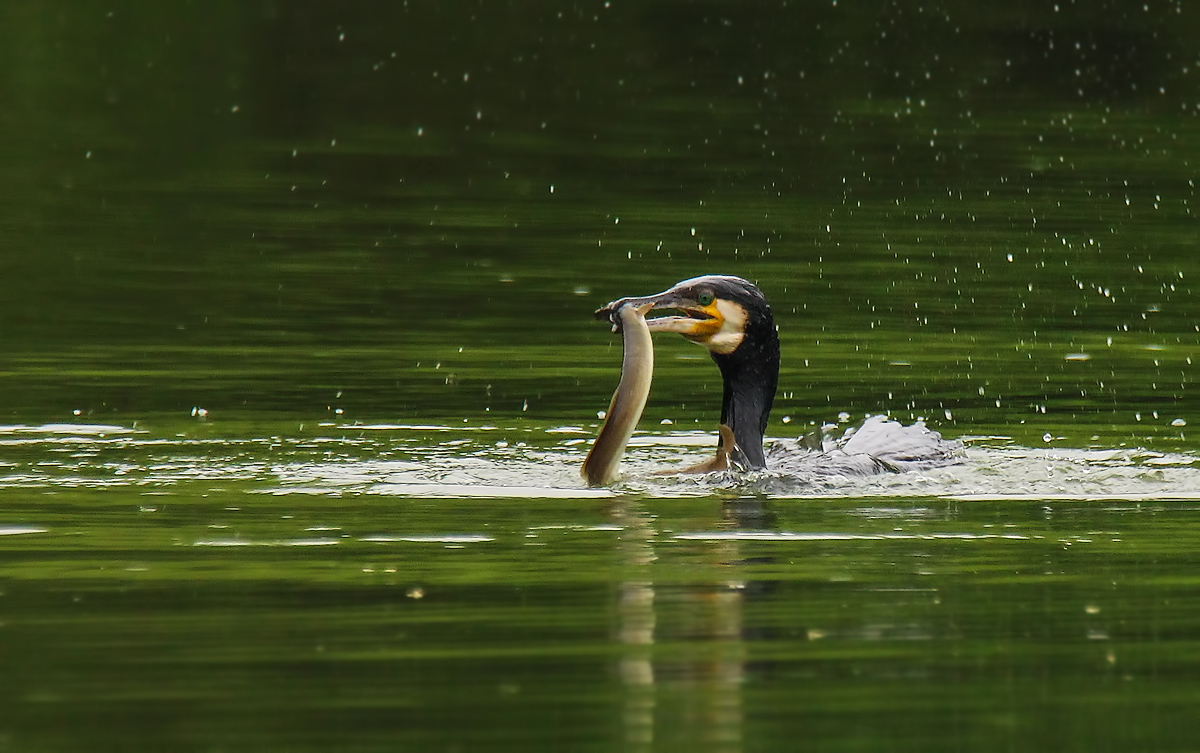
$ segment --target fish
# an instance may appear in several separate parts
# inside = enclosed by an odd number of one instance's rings
[[[604,422],[582,466],[581,475],[590,487],[610,485],[618,478],[619,465],[629,440],[644,410],[651,387],[654,365],[653,343],[645,317],[652,304],[637,305],[618,301],[596,312],[597,318],[605,318],[612,322],[614,330],[621,332],[623,340],[623,356],[620,380],[611,400]]]

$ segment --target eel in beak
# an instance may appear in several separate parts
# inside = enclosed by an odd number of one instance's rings
[[[583,464],[581,474],[590,487],[611,484],[617,477],[619,464],[631,435],[644,409],[651,386],[653,371],[653,344],[645,316],[654,304],[623,299],[598,310],[595,317],[612,322],[614,330],[623,333],[623,360],[621,378],[612,398],[604,423]]]

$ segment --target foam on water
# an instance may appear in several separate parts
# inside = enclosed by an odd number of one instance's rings
[[[941,498],[963,502],[1043,499],[1148,501],[1200,499],[1200,458],[1188,453],[1168,453],[1136,448],[1022,447],[1000,437],[972,437],[962,463],[926,471],[859,476],[798,477],[769,471],[696,475],[659,475],[702,460],[711,452],[712,435],[693,431],[640,432],[634,439],[622,465],[622,479],[607,489],[588,489],[578,475],[586,444],[558,427],[537,431],[488,427],[461,434],[441,424],[355,426],[352,434],[335,435],[335,426],[324,436],[235,438],[155,437],[121,426],[80,425],[0,427],[0,442],[23,453],[0,467],[0,488],[150,487],[143,493],[161,493],[176,483],[229,481],[252,485],[251,491],[275,495],[372,495],[417,498],[601,499],[626,494],[668,499],[720,494],[748,495],[795,500],[849,497]],[[447,436],[431,442],[429,433]]]

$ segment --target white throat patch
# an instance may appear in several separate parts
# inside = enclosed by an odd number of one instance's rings
[[[706,348],[715,353],[722,354],[730,354],[740,346],[745,336],[745,328],[748,318],[746,310],[739,304],[718,298],[716,305],[723,318],[722,327],[708,341],[704,343]]]

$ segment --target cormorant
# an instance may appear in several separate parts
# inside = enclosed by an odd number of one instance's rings
[[[963,455],[961,442],[945,440],[921,423],[905,426],[878,415],[869,419],[838,442],[826,444],[816,451],[796,445],[773,448],[771,454],[764,453],[763,440],[776,392],[780,362],[779,337],[769,304],[758,286],[736,276],[708,275],[685,280],[657,295],[619,299],[598,310],[595,315],[626,331],[625,370],[635,363],[641,372],[652,371],[652,358],[640,328],[641,317],[651,310],[674,309],[679,315],[644,319],[648,332],[674,332],[705,347],[721,372],[723,387],[719,442],[716,457],[687,471],[710,471],[734,466],[751,469],[768,468],[768,457],[773,470],[806,475],[862,474],[920,469],[956,462]],[[627,390],[623,372],[622,385],[614,395],[613,405],[641,401],[632,421],[635,425],[646,395]],[[604,457],[594,461],[595,449],[587,462],[611,468],[615,476],[611,445]],[[633,429],[628,409],[621,416],[620,431],[626,438]],[[607,483],[612,476],[589,476],[585,464],[585,475],[591,484]],[[638,386],[649,392],[649,377]],[[617,460],[626,443],[621,440]],[[601,435],[612,432],[607,424]]]

